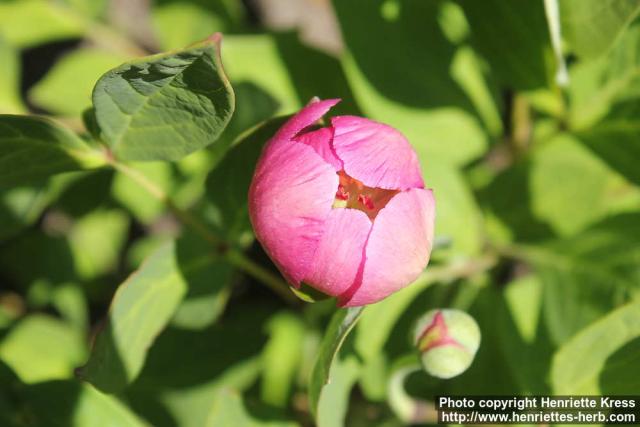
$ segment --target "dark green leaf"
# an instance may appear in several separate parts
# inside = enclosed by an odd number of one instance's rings
[[[124,64],[101,77],[93,91],[93,100],[97,121],[101,131],[102,138],[117,158],[123,160],[177,160],[216,141],[230,120],[234,107],[234,95],[225,75],[219,55],[221,35],[217,34],[204,41],[187,48],[144,58]]]
[[[311,377],[309,387],[309,396],[311,412],[317,417],[319,416],[319,404],[321,400],[323,391],[329,382],[332,366],[346,338],[355,325],[363,311],[364,307],[354,307],[352,308],[340,309],[336,311],[325,333]]]
[[[230,242],[245,244],[252,241],[252,231],[248,215],[247,202],[247,195],[256,164],[264,145],[276,132],[282,125],[287,118],[277,118],[264,123],[240,136],[236,143],[207,178],[207,209],[210,213],[210,218],[219,232]]]
[[[637,99],[616,105],[608,116],[596,125],[577,134],[578,138],[582,141],[612,168],[621,174],[631,182],[640,186],[640,167],[638,167],[638,159],[640,159],[640,103]]]
[[[459,0],[458,2],[463,8],[470,25],[472,41],[481,54],[485,56],[491,65],[491,69],[504,84],[516,89],[526,90],[549,86],[553,73],[554,65],[548,29],[542,0],[523,0],[516,2],[497,0],[479,1],[469,0]]]
[[[91,150],[79,137],[52,121],[44,118],[12,115],[0,115],[0,188],[32,182],[45,178],[58,173],[95,168],[104,165],[105,161],[101,153]]]
[[[604,53],[618,40],[621,34],[640,11],[640,1],[636,0],[559,0],[563,35],[578,56],[586,59],[595,57]]]

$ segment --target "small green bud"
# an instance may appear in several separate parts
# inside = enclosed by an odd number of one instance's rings
[[[415,330],[414,341],[421,354],[421,361],[426,372],[435,377],[446,379],[454,377],[461,374],[471,365],[479,346],[481,338],[480,330],[475,320],[465,312],[454,309],[436,309],[428,312],[418,320]]]

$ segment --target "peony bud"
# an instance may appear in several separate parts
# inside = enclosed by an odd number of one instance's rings
[[[425,189],[416,153],[402,134],[389,126],[356,116],[337,116],[332,118],[329,126],[318,128],[315,124],[338,100],[314,100],[289,120],[266,145],[257,166],[249,191],[249,212],[256,236],[288,282],[297,289],[302,282],[323,293],[337,297],[339,306],[359,306],[374,303],[401,289],[416,279],[428,263],[433,240],[435,204],[431,190]]]
[[[479,346],[481,338],[480,330],[474,319],[465,312],[454,309],[439,309],[429,311],[417,322],[414,341],[421,354],[421,361],[424,368],[430,375],[440,378],[447,379],[461,374],[471,365]]]

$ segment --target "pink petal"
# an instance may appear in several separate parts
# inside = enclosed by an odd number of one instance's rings
[[[324,223],[332,207],[338,183],[338,177],[333,167],[316,154],[312,148],[304,144],[274,138],[267,145],[257,166],[249,192],[249,213],[257,238],[288,281],[297,287],[307,273],[325,228]]]
[[[339,305],[344,306],[359,306],[376,302],[412,283],[421,273],[427,265],[430,255],[433,240],[435,213],[435,201],[431,190],[413,189],[395,195],[379,213],[375,219],[366,247],[366,254],[361,285],[355,286],[339,298]]]
[[[338,159],[331,144],[333,137],[333,129],[329,127],[325,127],[309,132],[303,133],[296,137],[295,140],[308,145],[312,147],[324,160],[332,165],[337,172],[343,169],[342,161]]]
[[[312,125],[325,115],[329,110],[333,106],[340,102],[340,99],[329,99],[327,100],[313,100],[285,123],[278,131],[274,137],[274,139],[283,140],[290,140],[305,128]]]
[[[424,188],[419,162],[415,152],[407,140],[400,132],[389,126],[356,116],[335,116],[331,121],[334,131],[333,146],[338,157],[343,161],[345,173],[371,187],[402,190],[412,188]]]
[[[364,249],[372,224],[365,213],[356,209],[338,208],[332,210],[326,222],[326,230],[320,241],[311,269],[304,281],[320,291],[333,296],[338,296],[350,288],[354,282],[364,256]]]

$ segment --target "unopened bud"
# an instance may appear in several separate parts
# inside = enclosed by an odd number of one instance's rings
[[[421,354],[421,361],[426,372],[435,377],[446,379],[454,377],[461,374],[471,365],[479,346],[481,338],[480,330],[474,319],[465,312],[454,309],[438,309],[427,312],[417,323],[414,336],[414,342]]]

